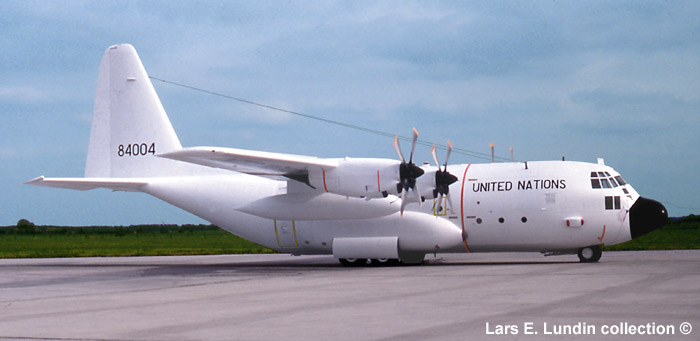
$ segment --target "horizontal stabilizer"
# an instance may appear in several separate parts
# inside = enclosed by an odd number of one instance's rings
[[[211,167],[225,169],[255,175],[288,175],[301,174],[316,170],[329,170],[337,167],[337,160],[305,156],[228,148],[212,147],[192,147],[158,155],[165,158]]]
[[[149,183],[146,181],[135,178],[47,178],[41,176],[24,183],[32,185],[59,188],[79,190],[89,190],[97,188],[105,188],[117,191],[139,192],[142,187]]]

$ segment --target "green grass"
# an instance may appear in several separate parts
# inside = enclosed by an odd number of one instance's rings
[[[700,216],[691,216],[686,217],[675,220],[671,220],[662,228],[654,231],[648,234],[628,242],[616,245],[603,247],[604,251],[652,250],[698,249],[700,249]]]
[[[243,239],[211,225],[145,225],[122,227],[73,227],[37,226],[23,219],[16,226],[0,227],[0,258],[88,257],[141,256],[172,255],[188,255],[274,253],[275,251]],[[691,249],[700,249],[700,217],[692,216],[671,220],[662,228],[632,241],[618,245],[603,247],[604,251]]]
[[[9,227],[0,229],[0,258],[85,257],[142,256],[171,255],[241,254],[246,253],[273,253],[274,251],[243,239],[213,226],[141,226],[119,227],[63,227],[43,226],[36,227],[34,231],[21,231],[17,228]]]

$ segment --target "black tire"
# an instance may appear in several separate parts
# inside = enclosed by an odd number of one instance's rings
[[[578,256],[581,263],[594,263],[599,261],[602,255],[602,250],[599,244],[591,246],[585,247],[578,250]]]
[[[423,263],[425,257],[425,253],[421,253],[405,252],[401,250],[398,252],[400,263],[406,265],[418,265]]]
[[[397,259],[376,259],[352,258],[344,259],[346,258],[341,258],[337,260],[339,260],[340,264],[346,267],[373,267],[396,266],[402,263]]]
[[[399,260],[397,259],[393,259],[386,258],[382,259],[373,259],[373,264],[376,264],[376,266],[394,266],[399,265]]]
[[[341,264],[342,265],[348,267],[354,267],[362,265],[364,263],[364,259],[359,259],[351,258],[347,259],[343,258],[340,258],[339,261]]]

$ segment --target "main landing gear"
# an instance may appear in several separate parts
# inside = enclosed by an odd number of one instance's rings
[[[425,257],[425,253],[415,252],[403,252],[399,249],[399,259],[382,258],[378,259],[352,258],[340,258],[339,261],[343,266],[354,266],[363,267],[407,265],[419,265],[423,263]]]
[[[602,250],[600,245],[594,245],[579,249],[577,253],[581,263],[591,263],[598,262],[602,255]]]
[[[371,259],[347,258],[342,258],[338,260],[343,266],[350,267],[366,267],[389,266],[394,266],[402,264],[398,259]]]

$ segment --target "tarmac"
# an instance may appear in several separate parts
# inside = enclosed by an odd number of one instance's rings
[[[605,252],[599,263],[581,264],[575,256],[544,257],[540,254],[501,253],[428,256],[422,266],[343,268],[332,256],[244,255],[112,258],[0,259],[0,339],[41,340],[376,340],[571,339],[661,339],[700,340],[700,250],[684,251]]]

